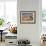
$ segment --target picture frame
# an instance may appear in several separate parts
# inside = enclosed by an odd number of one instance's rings
[[[20,24],[35,24],[36,22],[36,11],[20,11]]]

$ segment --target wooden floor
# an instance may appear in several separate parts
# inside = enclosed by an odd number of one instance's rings
[[[5,42],[3,41],[2,43],[0,40],[0,46],[5,46]]]

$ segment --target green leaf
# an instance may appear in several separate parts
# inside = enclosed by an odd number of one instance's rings
[[[1,27],[4,23],[5,22],[4,19],[0,18],[0,25]]]

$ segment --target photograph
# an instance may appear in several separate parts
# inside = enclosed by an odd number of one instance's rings
[[[35,24],[36,22],[36,11],[20,11],[20,23],[23,24]]]

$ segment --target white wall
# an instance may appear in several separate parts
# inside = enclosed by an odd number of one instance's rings
[[[40,40],[41,28],[41,10],[42,4],[41,6],[42,2],[41,4],[42,0],[18,0],[17,3],[17,10],[18,22],[18,39],[29,39],[30,41],[33,45],[34,46],[39,46],[40,45],[39,42],[40,44]],[[36,24],[20,24],[20,11],[36,11]]]

